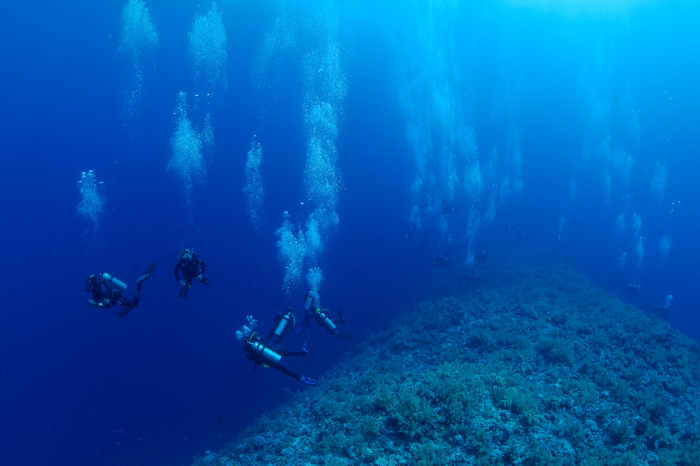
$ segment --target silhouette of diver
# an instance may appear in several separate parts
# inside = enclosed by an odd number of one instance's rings
[[[620,288],[628,293],[629,297],[636,298],[639,294],[641,290],[641,285],[637,284],[632,284],[626,281],[624,284],[620,280],[619,285],[620,283]]]
[[[327,309],[320,309],[316,304],[316,300],[311,289],[309,289],[306,294],[304,307],[305,311],[305,319],[302,325],[297,328],[297,334],[304,328],[305,332],[310,331],[310,322],[312,319],[316,321],[318,325],[325,329],[330,334],[339,337],[347,342],[353,339],[348,335],[337,331],[337,325],[346,325],[346,322],[339,308],[337,312],[337,319],[334,320]]]
[[[120,305],[122,308],[118,314],[119,317],[125,317],[139,302],[142,283],[148,279],[156,271],[157,263],[153,262],[148,268],[145,274],[140,277],[136,280],[137,289],[133,299],[126,298],[123,294],[127,287],[127,285],[107,273],[92,275],[85,281],[85,292],[92,292],[92,299],[88,301],[90,305],[100,308],[109,308],[113,305]]]
[[[176,279],[182,286],[178,296],[185,298],[188,293],[193,281],[198,281],[208,286],[212,283],[209,278],[203,275],[205,271],[206,265],[192,250],[184,249],[178,253],[177,264],[174,270],[174,274]],[[182,271],[182,279],[180,278],[179,271]]]
[[[283,356],[307,356],[307,352],[305,348],[299,352],[287,351],[279,349],[272,350],[264,344],[263,340],[257,333],[253,333],[246,339],[242,341],[246,344],[243,349],[245,356],[254,363],[257,371],[257,366],[272,367],[279,370],[285,374],[310,386],[316,386],[317,382],[315,378],[296,374],[279,363]]]

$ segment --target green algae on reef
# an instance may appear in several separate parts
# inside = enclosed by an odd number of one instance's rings
[[[591,283],[568,264],[550,260],[501,268],[505,271],[463,291],[464,295],[423,303],[382,332],[361,343],[349,357],[320,379],[319,389],[296,394],[287,404],[259,419],[221,451],[195,458],[194,466],[265,465],[375,465],[379,466],[478,465],[700,465],[700,347],[664,322],[618,300]]]

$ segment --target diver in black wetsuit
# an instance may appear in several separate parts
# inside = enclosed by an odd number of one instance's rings
[[[346,325],[346,321],[341,313],[340,308],[337,312],[338,317],[334,321],[327,309],[320,309],[316,305],[316,301],[311,289],[309,289],[306,294],[304,307],[305,311],[305,319],[303,325],[298,328],[310,329],[310,322],[312,319],[316,321],[318,325],[325,329],[330,334],[339,337],[348,343],[352,338],[348,335],[337,331],[337,325]]]
[[[287,351],[279,349],[275,349],[274,351],[265,345],[263,340],[257,333],[253,333],[246,339],[242,341],[245,343],[243,350],[247,358],[255,363],[255,369],[260,365],[267,367],[267,366],[275,368],[281,371],[285,374],[310,386],[316,386],[317,381],[314,378],[297,374],[289,370],[280,364],[280,361],[283,356],[307,356],[307,352],[305,349],[299,352]]]
[[[136,280],[137,288],[134,298],[130,300],[122,294],[126,289],[126,284],[106,273],[96,275],[92,275],[86,280],[85,287],[85,292],[91,292],[93,299],[89,300],[90,305],[100,308],[109,308],[113,305],[120,305],[122,308],[118,314],[119,317],[125,317],[132,309],[138,305],[139,301],[142,283],[149,278],[155,271],[157,265],[154,261],[148,268],[145,274]]]
[[[180,297],[186,297],[194,279],[205,285],[210,285],[211,282],[209,278],[202,274],[205,272],[206,264],[191,251],[186,248],[178,253],[178,261],[174,271],[175,279],[183,286],[179,294]],[[178,271],[182,271],[182,280],[179,275]]]

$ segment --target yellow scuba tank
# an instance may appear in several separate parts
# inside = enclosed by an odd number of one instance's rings
[[[103,273],[102,275],[102,279],[106,282],[112,285],[112,287],[121,292],[125,291],[127,287],[127,285],[121,281],[113,277],[109,274],[107,273]]]
[[[281,360],[281,356],[270,349],[266,347],[260,342],[249,342],[248,344],[253,352],[259,354],[263,360],[265,360],[268,364],[275,365]]]

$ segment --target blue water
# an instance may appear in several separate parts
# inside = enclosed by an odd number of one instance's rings
[[[324,246],[312,263],[324,271],[322,302],[331,309],[342,308],[350,324],[346,329],[357,341],[383,326],[391,316],[418,302],[420,285],[448,275],[430,265],[453,234],[455,274],[468,272],[465,233],[472,204],[481,221],[473,247],[489,244],[492,256],[519,246],[570,255],[595,282],[645,310],[673,294],[668,320],[691,336],[700,339],[698,284],[700,173],[699,145],[700,8],[689,2],[567,2],[566,8],[528,0],[508,2],[286,1],[287,25],[295,24],[290,46],[272,48],[271,63],[262,74],[254,72],[265,39],[279,22],[280,2],[219,2],[226,37],[225,89],[217,89],[210,103],[216,148],[205,157],[206,182],[192,189],[189,210],[178,174],[166,168],[171,157],[177,92],[188,93],[191,123],[201,132],[206,105],[191,100],[208,85],[195,82],[187,38],[196,14],[205,15],[211,6],[188,1],[146,2],[159,43],[143,67],[142,100],[133,116],[121,117],[130,80],[128,64],[118,54],[123,3],[76,1],[65,4],[32,0],[5,5],[0,20],[1,108],[0,233],[3,295],[0,320],[0,448],[3,464],[187,465],[193,456],[219,447],[256,416],[285,399],[284,389],[303,389],[299,383],[273,370],[253,370],[234,334],[251,314],[266,334],[271,317],[292,304],[299,319],[306,280],[297,281],[291,297],[282,288],[284,273],[275,234],[288,210],[292,224],[303,226],[319,202],[306,195],[304,178],[309,134],[303,106],[309,93],[307,57],[337,43],[337,62],[348,91],[334,108],[338,117],[337,154],[337,226],[322,233]],[[126,318],[88,306],[83,284],[88,275],[108,271],[130,285],[153,260],[160,264],[156,274],[144,284],[139,306]],[[194,285],[187,299],[178,298],[169,253],[192,246],[206,263],[212,286]],[[248,219],[244,193],[246,156],[254,137],[263,147],[262,180],[266,196],[259,230]],[[287,365],[308,375],[320,374],[352,347],[317,330],[310,344],[310,356]],[[76,211],[80,173],[89,169],[102,181],[106,202],[96,232]],[[471,128],[483,185],[477,200],[465,191],[465,162],[454,139],[463,128]],[[453,182],[455,208],[442,233],[439,214],[429,212],[451,183],[441,170],[440,155],[453,154],[457,181]],[[410,189],[418,173],[415,146],[407,135],[410,124],[430,130],[430,149],[424,151],[424,183],[418,195]],[[419,240],[404,237],[414,204],[429,232],[423,253],[411,255]],[[522,189],[503,197],[499,187],[507,174],[512,187],[516,175],[511,157],[519,149]],[[640,216],[644,256],[638,267],[632,215]],[[636,300],[610,284],[623,280],[643,286]],[[651,187],[657,161],[667,170],[663,194]],[[509,223],[525,232],[523,246],[504,228]],[[490,195],[495,194],[495,219],[485,219]],[[625,212],[625,234],[615,234],[616,218]],[[658,248],[664,234],[672,241],[666,258]],[[291,334],[287,347],[301,347],[302,339]],[[617,271],[620,254],[627,253],[625,270]],[[486,175],[489,161],[495,162],[492,181]],[[616,149],[629,156],[615,159]]]

